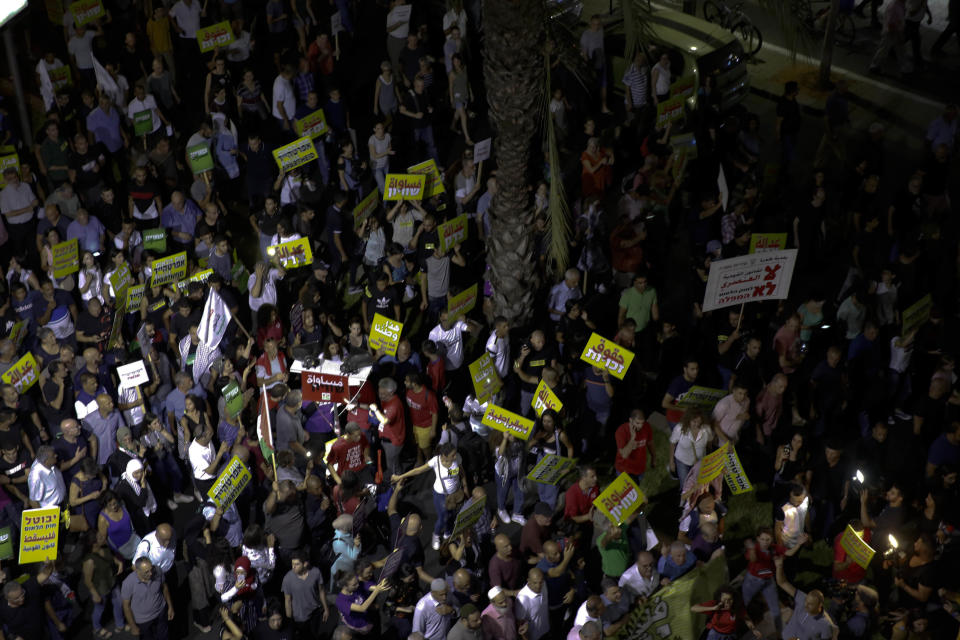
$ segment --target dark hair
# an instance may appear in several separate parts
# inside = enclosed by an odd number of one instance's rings
[[[243,536],[243,546],[254,548],[264,545],[264,533],[262,527],[258,524],[252,522],[245,530]]]
[[[795,81],[787,81],[784,85],[784,94],[790,94],[799,91],[799,84]]]

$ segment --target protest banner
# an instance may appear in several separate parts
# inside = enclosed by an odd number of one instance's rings
[[[697,484],[706,484],[712,481],[724,473],[726,466],[729,443],[724,443],[722,446],[703,457],[700,463],[697,479]],[[685,480],[681,477],[681,483]]]
[[[437,231],[440,251],[444,253],[452,249],[457,245],[463,243],[468,238],[468,221],[465,213],[437,226]]]
[[[201,53],[206,53],[220,47],[226,47],[236,40],[229,21],[223,21],[206,27],[196,29],[196,37]]]
[[[502,381],[496,371],[493,359],[489,352],[485,352],[482,356],[468,366],[471,377],[476,398],[481,404],[487,402],[499,391],[502,386]]]
[[[711,262],[702,308],[704,312],[748,302],[782,299],[787,298],[797,254],[796,248],[787,250],[762,252]]]
[[[471,498],[464,502],[456,516],[453,531],[450,537],[451,539],[455,538],[463,531],[473,526],[483,516],[487,498],[484,494],[480,499]]]
[[[130,388],[149,382],[149,377],[143,359],[138,361],[124,365],[118,366],[116,369],[119,380],[119,389]]]
[[[562,409],[563,404],[550,387],[541,379],[536,389],[533,397],[530,404],[539,418],[547,408],[558,412]]]
[[[209,489],[207,494],[218,508],[226,510],[237,498],[251,479],[251,472],[237,456],[233,456],[227,465],[217,478],[215,482]]]
[[[313,256],[308,238],[301,238],[274,245],[267,247],[267,254],[271,257],[278,257],[283,267],[288,270],[312,264],[313,260]]]
[[[71,13],[72,13],[76,26],[82,26],[105,16],[105,9],[101,0],[79,0],[68,5]]]
[[[38,380],[38,367],[33,355],[28,351],[8,370],[0,376],[0,380],[6,383],[13,385],[19,393],[23,394],[33,386]]]
[[[6,183],[3,177],[3,171],[9,167],[12,167],[19,171],[20,164],[18,154],[14,152],[12,148],[10,148],[10,152],[6,153],[0,151],[0,188],[6,187]]]
[[[396,549],[385,559],[379,579],[380,581],[387,580],[394,575],[403,563],[403,551],[399,549]]]
[[[682,120],[684,116],[684,108],[685,98],[678,95],[658,103],[656,115],[656,129],[664,129],[668,124]]]
[[[273,150],[273,156],[281,172],[287,173],[298,167],[315,160],[319,157],[312,140],[310,137],[301,137],[293,142]]]
[[[13,557],[12,532],[11,526],[8,525],[0,528],[0,561],[6,560]]]
[[[56,244],[51,248],[53,265],[53,276],[58,279],[79,271],[78,239],[75,238]]]
[[[126,305],[125,312],[130,313],[139,310],[144,295],[146,284],[131,285],[126,292]]]
[[[705,615],[690,612],[691,605],[712,599],[716,591],[726,582],[728,577],[726,559],[722,556],[713,559],[705,565],[699,566],[650,595],[643,603],[631,608],[626,620],[614,640],[691,640],[700,636],[708,619]]]
[[[243,409],[243,395],[236,380],[231,380],[222,390],[222,394],[224,398],[226,410],[231,417],[235,419]]]
[[[932,299],[931,294],[927,294],[903,311],[901,316],[902,328],[901,336],[905,336],[919,328],[929,320],[932,308]]]
[[[373,213],[374,213],[379,205],[379,189],[373,189],[370,193],[361,200],[353,209],[354,229],[359,230],[362,226],[364,221]]]
[[[143,239],[143,246],[145,250],[161,253],[167,251],[167,233],[165,228],[157,228],[144,230],[142,235]]]
[[[133,113],[134,135],[137,136],[143,136],[151,133],[153,126],[153,112],[149,109]]]
[[[840,542],[841,546],[854,562],[862,568],[866,570],[875,554],[875,550],[848,524],[841,537]]]
[[[71,70],[69,66],[65,65],[48,71],[48,75],[54,90],[56,91],[73,85]]]
[[[459,319],[465,316],[475,307],[478,296],[478,286],[476,283],[455,296],[448,296],[448,317],[451,323]]]
[[[751,235],[748,254],[770,251],[777,251],[786,249],[788,233],[755,233]]]
[[[479,163],[489,159],[491,154],[492,138],[487,138],[477,142],[474,146],[474,162]]]
[[[693,95],[695,91],[695,79],[693,74],[687,74],[676,79],[670,86],[670,98],[679,97],[685,100]]]
[[[26,510],[22,512],[18,563],[22,565],[37,562],[43,562],[57,559],[60,519],[60,509],[55,506]]]
[[[701,409],[705,413],[709,413],[720,400],[729,393],[724,390],[694,385],[686,392],[677,398],[677,406],[684,409],[697,408]]]
[[[592,365],[605,369],[619,379],[623,379],[634,357],[632,352],[603,337],[596,333],[592,333],[583,350],[580,359]]]
[[[543,484],[551,485],[555,485],[569,473],[575,469],[577,460],[573,458],[564,457],[556,454],[547,454],[541,458],[530,472],[525,476],[531,481]]]
[[[349,377],[345,375],[327,374],[314,371],[301,371],[301,388],[303,400],[307,402],[319,402],[328,403],[332,402],[345,403],[349,402],[351,398],[349,386]]]
[[[154,260],[151,263],[152,276],[150,285],[154,287],[170,284],[180,281],[186,276],[187,268],[187,259],[186,252],[182,252]]]
[[[434,160],[431,159],[411,166],[407,170],[409,174],[423,175],[426,176],[425,181],[423,198],[429,198],[446,192],[442,177]]]
[[[121,339],[121,335],[123,323],[123,317],[124,311],[120,310],[117,310],[114,315],[113,321],[107,343],[107,350],[120,347],[122,343]]]
[[[11,329],[8,337],[13,343],[18,350],[22,342],[28,333],[28,322],[21,320],[15,323]]]
[[[422,200],[424,194],[425,178],[423,175],[405,174],[391,174],[386,175],[383,197],[383,201],[414,200]]]
[[[594,506],[611,520],[616,525],[622,524],[645,503],[646,497],[628,473],[622,473],[604,489],[593,502]]]
[[[502,408],[496,405],[489,404],[482,418],[481,422],[488,427],[506,433],[510,433],[515,437],[525,440],[529,438],[534,426],[534,422],[522,416]]]
[[[321,108],[304,117],[295,121],[294,125],[298,136],[314,139],[318,138],[326,134],[329,129],[325,119],[325,113]]]
[[[187,148],[188,160],[192,173],[196,175],[212,170],[214,165],[213,157],[207,143],[201,143]]]
[[[125,261],[121,266],[112,273],[109,278],[110,284],[116,294],[121,291],[126,291],[133,282],[133,277],[128,264]],[[118,303],[117,306],[119,308],[125,306]]]
[[[213,269],[207,269],[198,271],[185,280],[179,280],[176,284],[177,289],[182,293],[186,293],[187,288],[191,282],[205,283],[214,273]]]
[[[368,338],[368,343],[371,349],[378,351],[382,350],[387,354],[391,356],[395,356],[403,326],[403,323],[388,318],[380,314],[375,314]]]
[[[738,455],[734,447],[730,446],[727,450],[724,474],[724,478],[733,495],[737,495],[748,492],[753,490],[753,485],[749,480],[744,470]]]

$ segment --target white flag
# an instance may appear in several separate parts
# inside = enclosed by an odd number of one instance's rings
[[[52,110],[55,100],[55,90],[49,76],[48,70],[45,61],[41,60],[38,64],[36,69],[41,81],[40,88],[46,111]]]
[[[232,316],[229,310],[222,299],[213,288],[210,288],[204,307],[198,330],[198,336],[201,342],[211,350],[216,349],[221,341],[225,333]]]
[[[101,91],[110,97],[114,104],[122,111],[125,109],[125,97],[122,90],[114,79],[106,69],[101,64],[94,55],[91,55],[97,84]]]

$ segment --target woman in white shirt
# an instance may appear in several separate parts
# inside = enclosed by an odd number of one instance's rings
[[[79,279],[79,288],[82,300],[85,303],[95,297],[103,304],[105,303],[103,293],[104,281],[101,269],[96,263],[92,253],[88,251],[84,251],[81,261],[82,265],[78,273]]]
[[[675,472],[682,485],[693,466],[705,456],[707,446],[712,439],[712,434],[704,422],[702,413],[696,409],[691,409],[686,411],[681,422],[675,425],[670,436],[671,452],[669,463],[670,472]]]
[[[374,124],[373,133],[368,140],[368,148],[370,157],[370,161],[374,176],[381,194],[384,192],[386,175],[389,169],[389,162],[390,156],[396,154],[392,148],[392,139],[390,134],[385,132],[385,125],[381,122]]]
[[[661,55],[660,59],[652,69],[651,74],[651,83],[654,89],[654,100],[655,104],[668,99],[670,91],[671,77],[670,60],[668,54],[665,53]]]
[[[391,481],[395,482],[422,474],[432,470],[435,475],[433,486],[433,500],[437,518],[432,538],[432,548],[439,551],[442,535],[447,538],[452,531],[456,511],[470,490],[466,485],[466,477],[462,475],[462,460],[455,447],[452,443],[447,442],[438,446],[435,455],[422,465],[402,474],[394,474]]]
[[[394,206],[388,211],[386,216],[387,222],[391,224],[393,241],[407,249],[414,235],[414,229],[417,222],[423,222],[424,212],[419,201],[398,200]]]

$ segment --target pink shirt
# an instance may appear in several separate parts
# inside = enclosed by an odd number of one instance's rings
[[[504,612],[499,612],[491,602],[482,612],[482,627],[483,635],[485,640],[518,640],[517,623],[514,613],[512,599],[508,598],[508,604]]]
[[[722,432],[731,440],[736,439],[739,431],[743,424],[744,420],[738,417],[740,414],[745,413],[749,410],[749,398],[746,398],[742,404],[736,402],[732,393],[720,400],[715,406],[713,410],[713,417],[717,421]]]

